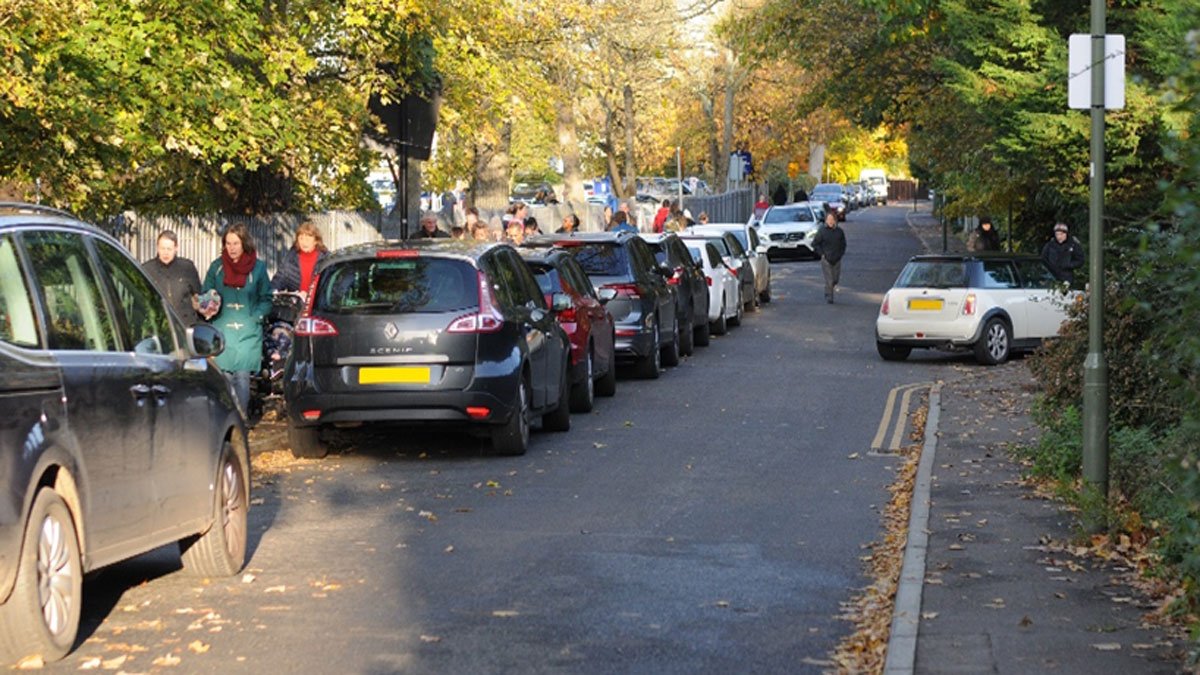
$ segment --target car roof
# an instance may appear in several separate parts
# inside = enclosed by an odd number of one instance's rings
[[[569,253],[563,249],[555,247],[543,248],[532,248],[521,246],[516,249],[525,261],[532,263],[543,263],[552,265],[566,259],[571,257]]]
[[[64,210],[42,205],[17,202],[0,202],[0,231],[34,228],[39,229],[55,229],[72,230],[87,233],[104,239],[122,250],[126,250],[124,245],[105,231]]]
[[[407,240],[383,240],[347,246],[332,253],[322,266],[345,260],[375,257],[382,250],[416,250],[422,255],[432,255],[477,260],[489,251],[499,247],[512,247],[504,242],[483,242],[472,240],[431,239],[411,239]]]
[[[908,262],[963,262],[975,260],[1041,260],[1040,256],[1031,253],[988,251],[957,254],[948,253],[934,254],[924,254],[913,256]]]
[[[532,246],[552,246],[560,242],[597,243],[619,243],[638,234],[626,231],[622,232],[604,231],[606,232],[578,232],[555,234],[548,233],[539,235],[526,239],[524,244]]]

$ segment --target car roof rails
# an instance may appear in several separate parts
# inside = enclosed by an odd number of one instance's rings
[[[77,220],[77,216],[64,210],[39,204],[34,204],[22,202],[14,202],[0,201],[0,212],[29,213],[35,213],[61,216]]]

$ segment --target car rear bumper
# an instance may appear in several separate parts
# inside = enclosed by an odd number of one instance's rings
[[[979,338],[977,325],[956,322],[941,325],[919,322],[891,320],[887,321],[878,320],[876,327],[876,341],[885,344],[918,348],[941,348],[952,349],[966,347],[975,343]]]
[[[653,328],[638,327],[634,328],[627,325],[617,325],[614,350],[617,361],[626,362],[636,360],[652,354],[653,350],[658,348]],[[632,335],[627,333],[633,331]]]

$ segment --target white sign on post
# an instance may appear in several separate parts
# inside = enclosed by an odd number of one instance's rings
[[[1092,104],[1091,75],[1092,57],[1091,34],[1072,34],[1069,38],[1068,83],[1069,109],[1090,109]],[[1110,110],[1123,108],[1125,104],[1125,35],[1111,34],[1105,36],[1104,45],[1105,58],[1104,63],[1104,108]]]

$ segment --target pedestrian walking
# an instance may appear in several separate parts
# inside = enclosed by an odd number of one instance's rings
[[[297,229],[292,247],[285,252],[275,274],[271,282],[272,291],[298,292],[306,298],[318,264],[330,254],[316,225],[309,221],[304,221]]]
[[[1050,270],[1058,280],[1073,284],[1075,270],[1083,266],[1085,257],[1082,245],[1076,238],[1070,236],[1068,226],[1064,223],[1057,223],[1053,230],[1053,238],[1044,245],[1041,254],[1042,259]]]
[[[754,217],[757,219],[761,219],[763,215],[770,206],[764,194],[759,194],[753,208],[754,210]]]
[[[221,256],[209,266],[202,288],[202,293],[215,292],[220,299],[217,308],[209,307],[205,317],[224,334],[225,348],[215,359],[217,366],[229,375],[243,412],[248,410],[251,374],[259,370],[262,363],[263,341],[263,319],[269,312],[272,304],[270,280],[265,263],[258,259],[254,243],[244,224],[235,224],[225,232]]]
[[[670,199],[664,199],[655,215],[653,222],[653,231],[656,233],[662,233],[665,225],[672,212]]]
[[[841,262],[846,250],[846,240],[844,230],[837,225],[837,218],[834,213],[828,212],[825,219],[826,227],[819,229],[812,242],[813,250],[821,259],[821,263],[825,284],[825,296],[827,303],[833,304],[835,291],[840,279],[840,272]]]
[[[993,226],[992,219],[988,216],[982,216],[978,225],[972,232],[968,238],[967,246],[969,251],[976,252],[997,251],[1001,251],[1001,243],[999,234]]]
[[[165,230],[159,233],[157,240],[157,256],[143,263],[143,269],[167,299],[169,305],[187,327],[199,323],[201,319],[196,310],[196,298],[202,289],[197,269],[192,261],[178,256],[178,237],[173,231]]]

